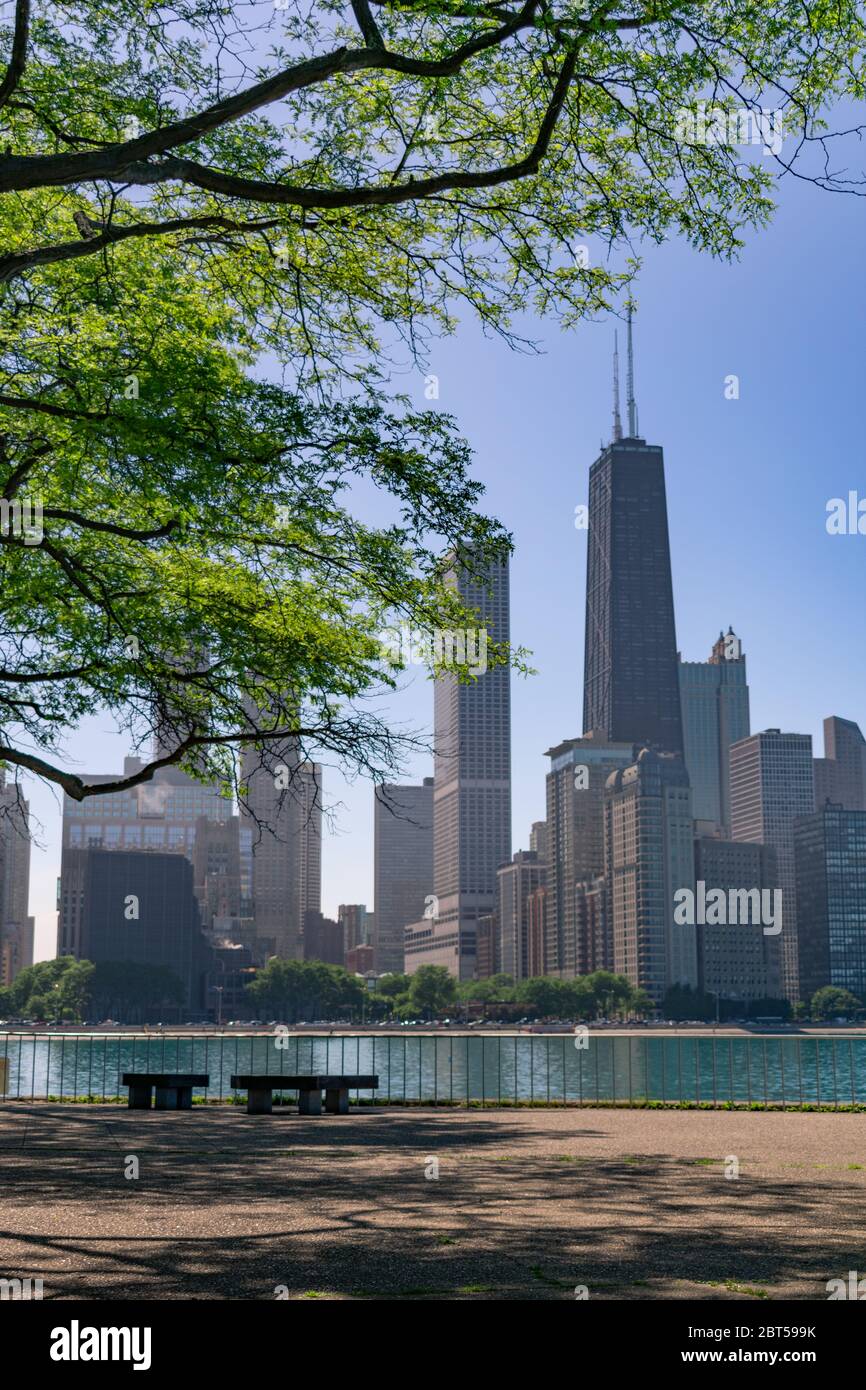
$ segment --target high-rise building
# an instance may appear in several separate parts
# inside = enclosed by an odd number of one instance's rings
[[[606,782],[613,771],[630,766],[634,760],[634,746],[630,743],[612,744],[597,732],[581,738],[568,740],[549,749],[550,767],[546,780],[547,816],[547,857],[545,949],[545,973],[568,978],[580,973],[578,965],[578,937],[576,884],[594,880],[604,872],[604,799]]]
[[[375,954],[375,969],[381,973],[402,973],[404,966],[404,930],[409,925],[423,919],[425,911],[433,907],[433,777],[415,785],[385,784],[374,791],[374,880],[375,926],[372,938]]]
[[[20,971],[33,963],[33,918],[28,915],[31,838],[29,826],[29,805],[19,784],[6,785],[4,771],[0,768],[0,986],[9,985]]]
[[[849,810],[866,810],[866,741],[857,723],[831,715],[823,721],[824,757],[814,759],[815,786],[815,805],[818,810],[828,801]]]
[[[292,959],[303,958],[302,928],[306,911],[317,912],[321,906],[322,771],[320,765],[301,759],[294,742],[264,750],[245,749],[241,761],[241,779],[245,788],[240,807],[242,830],[248,836],[251,858],[253,908],[260,954]]]
[[[693,817],[697,820],[719,826],[724,834],[730,834],[730,803],[729,750],[731,745],[750,734],[749,703],[745,656],[738,638],[730,628],[727,635],[720,633],[707,662],[679,662],[678,670],[683,728],[684,756],[692,791]]]
[[[179,1018],[202,1013],[206,1006],[202,988],[212,960],[201,930],[198,903],[193,890],[193,867],[184,854],[90,848],[70,851],[79,872],[74,875],[82,887],[80,957],[95,962],[125,962],[167,968],[183,986],[183,998],[176,1010]]]
[[[682,889],[694,890],[693,828],[688,774],[680,757],[642,749],[634,765],[614,772],[608,780],[605,799],[605,869],[615,972],[624,974],[636,988],[644,988],[657,1003],[661,1003],[667,990],[677,984],[697,986],[695,925],[679,925],[675,920],[676,892]]]
[[[438,915],[434,920],[413,923],[405,934],[405,969],[410,973],[423,964],[441,964],[461,980],[475,974],[477,918],[495,910],[497,891],[497,869],[511,858],[510,669],[506,663],[485,670],[470,681],[460,681],[454,673],[443,672],[434,681],[434,872],[433,889]],[[491,564],[484,576],[474,577],[462,568],[451,576],[466,609],[478,612],[478,623],[493,644],[509,642],[509,572],[507,559]]]
[[[629,319],[628,434],[624,439],[619,417],[618,358],[615,353],[614,437],[590,468],[589,487],[583,726],[585,732],[597,730],[609,741],[645,744],[669,752],[682,753],[683,745],[663,456],[662,447],[648,444],[639,435],[633,385],[633,363]]]
[[[704,883],[706,894],[719,889],[726,894],[725,921],[697,923],[697,945],[700,989],[733,1003],[780,998],[782,989],[779,935],[765,931],[765,924],[750,907],[747,920],[731,921],[727,908],[731,891],[752,894],[775,890],[778,885],[777,855],[772,845],[727,840],[713,836],[695,838],[695,881]]]
[[[498,872],[498,912],[500,947],[500,970],[515,980],[530,978],[529,899],[532,893],[545,886],[546,867],[535,850],[520,851],[514,853],[511,863],[501,866]]]
[[[777,853],[778,882],[782,892],[782,928],[780,940],[783,995],[794,1003],[799,997],[797,903],[794,846],[794,822],[797,817],[810,814],[814,808],[814,783],[811,736],[770,729],[736,742],[730,748],[731,832],[734,840],[772,845]]]
[[[794,826],[800,983],[800,997],[807,1003],[818,989],[830,985],[848,990],[866,1003],[866,812],[825,803],[819,810],[796,820]]]

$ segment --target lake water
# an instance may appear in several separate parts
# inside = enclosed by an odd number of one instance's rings
[[[633,1036],[591,1033],[583,1039],[570,1035],[455,1034],[444,1032],[385,1035],[201,1035],[170,1037],[139,1034],[0,1035],[0,1088],[7,1098],[90,1097],[105,1099],[127,1095],[119,1080],[124,1071],[192,1071],[210,1074],[209,1098],[231,1095],[230,1075],[235,1072],[379,1074],[378,1099],[429,1101],[622,1101],[665,1100],[843,1104],[866,1103],[866,1038],[849,1036]]]

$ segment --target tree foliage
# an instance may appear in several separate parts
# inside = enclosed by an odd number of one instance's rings
[[[826,986],[815,992],[811,1000],[810,1010],[812,1019],[816,1022],[826,1022],[836,1017],[859,1018],[864,1012],[864,1006],[860,999],[847,989],[831,986]]]
[[[156,730],[172,762],[231,782],[237,744],[329,752],[349,769],[385,778],[398,770],[402,742],[374,703],[399,678],[376,636],[384,623],[404,620],[425,632],[473,625],[443,579],[443,557],[455,548],[479,568],[509,547],[501,528],[480,514],[466,446],[448,417],[381,394],[394,363],[416,365],[464,309],[515,343],[527,308],[569,322],[618,304],[638,266],[639,243],[679,235],[713,255],[730,256],[771,213],[773,172],[809,178],[835,191],[860,189],[857,174],[840,174],[833,134],[822,124],[829,104],[863,95],[864,20],[856,0],[402,0],[257,0],[243,5],[224,0],[5,0],[0,27],[0,227],[0,760],[52,780],[78,799],[104,790],[69,770],[64,738],[86,711],[107,709],[140,745]],[[733,110],[778,109],[787,139],[778,156],[683,136],[678,115],[704,101]],[[29,531],[12,510],[39,505],[43,513]],[[118,787],[151,777],[159,762],[152,759]]]
[[[365,992],[363,982],[342,967],[317,961],[298,961],[273,958],[245,989],[260,1016],[269,1016],[288,1024],[325,1018],[360,1018]]]

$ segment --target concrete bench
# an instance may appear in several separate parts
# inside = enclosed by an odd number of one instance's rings
[[[248,1091],[247,1114],[272,1113],[273,1090],[297,1090],[299,1094],[299,1114],[314,1115],[322,1113],[322,1092],[325,1092],[325,1111],[335,1114],[347,1114],[349,1109],[348,1095],[350,1089],[378,1089],[379,1081],[378,1075],[288,1075],[266,1074],[237,1074],[230,1077],[232,1087]]]
[[[156,1092],[155,1105],[156,1109],[192,1109],[192,1087],[207,1087],[209,1083],[209,1074],[177,1073],[137,1073],[129,1072],[122,1075],[122,1084],[129,1088],[128,1108],[150,1110],[153,1088]]]

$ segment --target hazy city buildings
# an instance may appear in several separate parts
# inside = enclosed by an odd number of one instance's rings
[[[58,954],[82,957],[84,866],[80,851],[94,848],[114,852],[146,851],[157,854],[180,854],[192,863],[195,851],[197,827],[202,820],[220,822],[231,818],[231,807],[215,785],[198,782],[179,769],[170,766],[157,771],[152,780],[123,791],[93,795],[79,802],[64,794],[58,924]],[[140,758],[131,756],[124,758],[123,776],[131,776],[144,765]],[[89,783],[115,783],[117,774],[101,774],[88,777]],[[238,875],[242,874],[240,838]]]
[[[576,895],[576,884],[594,882],[604,871],[604,791],[611,773],[634,762],[634,746],[628,742],[612,743],[597,731],[582,738],[567,740],[549,749],[550,767],[546,780],[546,831],[547,853],[545,952],[544,973],[570,978],[581,972],[579,962],[584,953],[578,943],[578,913],[584,913],[583,900]]]
[[[768,729],[735,743],[730,749],[731,827],[733,840],[772,845],[777,854],[778,883],[782,891],[782,927],[780,939],[783,996],[793,1002],[799,998],[797,902],[794,845],[794,821],[813,812],[815,800],[811,736]]]
[[[303,960],[314,960],[336,965],[345,965],[345,954],[343,942],[343,927],[341,923],[326,917],[317,909],[309,909],[304,913],[303,928]]]
[[[196,820],[192,857],[194,876],[194,890],[200,906],[202,924],[210,930],[217,919],[238,918],[248,915],[251,910],[251,901],[242,900],[240,862],[240,822],[238,817],[232,816],[225,820],[218,821],[202,816]]]
[[[749,1002],[782,998],[780,936],[767,932],[751,906],[741,914],[744,920],[730,921],[726,910],[722,922],[709,921],[697,924],[699,986],[705,992],[744,1007],[734,1013],[746,1013]],[[778,887],[777,855],[772,845],[728,840],[713,836],[695,839],[695,881],[704,883],[706,891],[721,890],[728,896],[731,890],[753,894]]]
[[[817,990],[829,985],[845,989],[866,1001],[866,812],[826,803],[816,811],[797,820],[794,827],[800,984],[800,997],[807,1003]]]
[[[545,886],[546,867],[535,850],[519,850],[514,854],[511,862],[500,867],[498,871],[498,915],[500,944],[499,957],[501,971],[516,980],[530,978],[530,936],[529,899],[535,891]]]
[[[529,848],[536,853],[541,861],[545,861],[547,857],[547,847],[548,841],[546,821],[538,821],[531,824],[529,839]]]
[[[242,828],[250,847],[253,908],[260,955],[299,959],[304,955],[302,932],[306,912],[318,912],[321,906],[321,864],[322,784],[320,764],[302,760],[292,743],[263,755],[251,748],[244,751],[241,764],[241,780],[246,789],[240,805]]]
[[[406,926],[424,919],[425,910],[432,909],[433,879],[433,777],[414,785],[386,784],[374,790],[374,884],[375,928],[372,938],[376,971],[401,973],[404,968],[404,933]]]
[[[628,434],[624,439],[619,421],[618,368],[615,377],[614,438],[590,467],[589,486],[583,729],[600,731],[609,741],[651,745],[661,750],[682,753],[683,745],[665,485],[663,450],[639,437],[633,387],[631,328],[629,323]]]
[[[0,986],[9,985],[20,971],[33,963],[34,919],[28,915],[31,839],[29,824],[29,804],[18,784],[6,785],[4,770],[0,769]]]
[[[343,949],[346,954],[361,945],[365,945],[368,941],[367,910],[365,904],[340,904],[338,908],[338,921],[343,931]]]
[[[695,926],[674,923],[674,895],[680,889],[694,888],[693,825],[688,775],[681,758],[644,749],[633,765],[610,774],[605,796],[605,868],[615,971],[625,975],[634,986],[645,989],[659,1005],[668,989],[677,984],[697,986],[697,962]]]
[[[511,858],[510,703],[510,669],[501,664],[464,683],[446,671],[434,681],[434,863],[433,892],[437,917],[412,923],[405,933],[405,969],[411,973],[422,964],[441,964],[460,979],[473,977],[476,965],[476,928],[478,918],[495,911],[498,867]],[[482,581],[461,571],[453,577],[465,606],[476,612],[492,643],[509,642],[509,572],[507,559],[492,565]]]
[[[694,820],[720,827],[724,834],[731,834],[729,752],[730,745],[750,735],[749,694],[746,676],[746,661],[738,638],[730,628],[727,635],[720,633],[707,662],[678,662],[685,760],[691,786]]]
[[[824,757],[814,759],[815,788],[815,805],[818,810],[828,801],[849,810],[866,810],[866,742],[858,724],[834,715],[823,720]]]
[[[486,979],[501,972],[501,940],[498,917],[495,912],[478,917],[476,928],[476,979]]]

